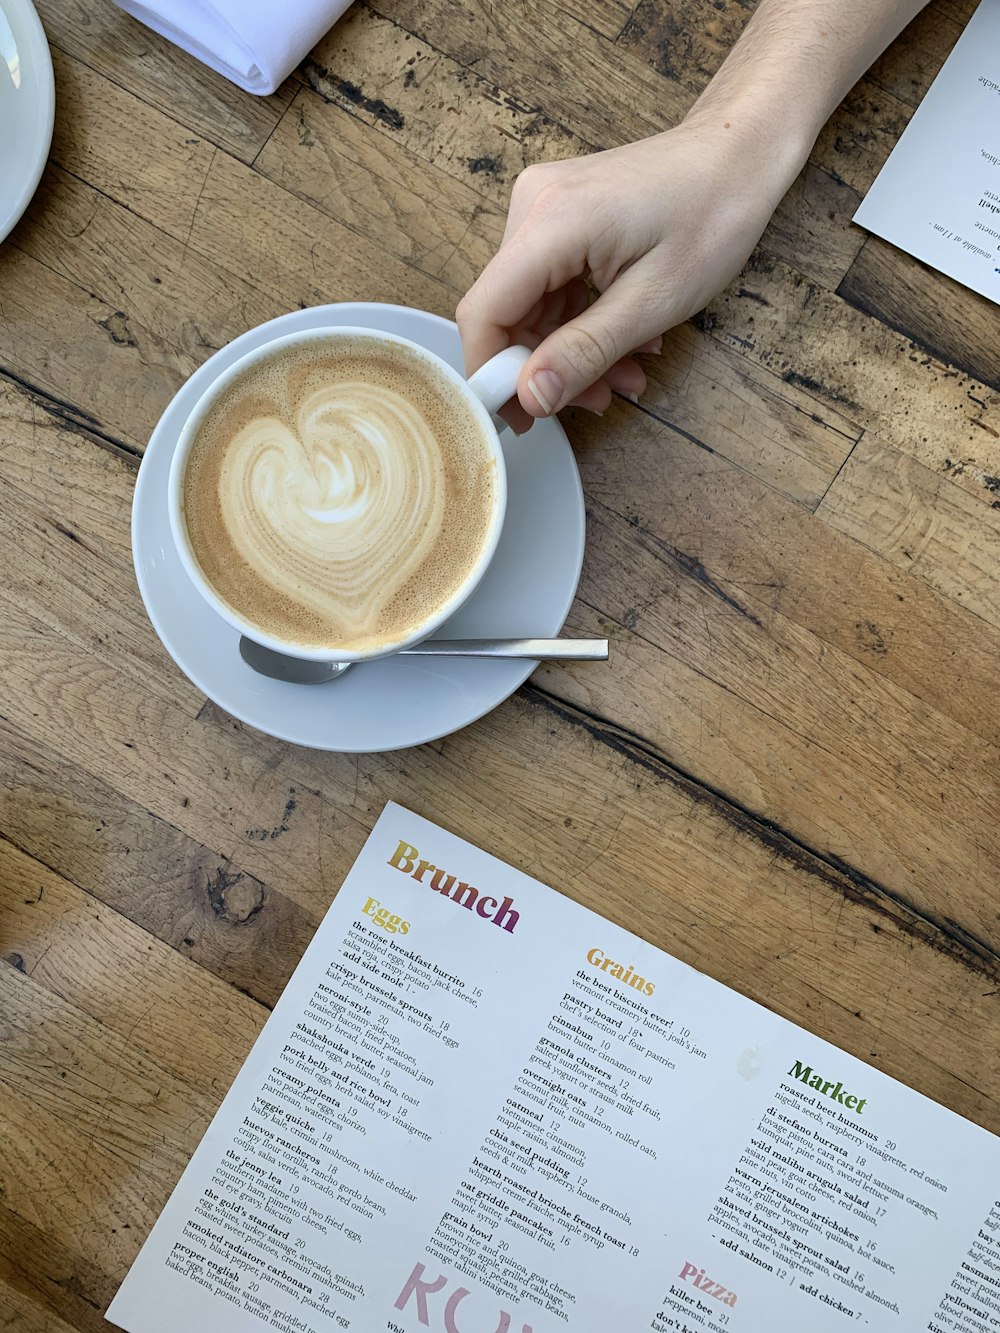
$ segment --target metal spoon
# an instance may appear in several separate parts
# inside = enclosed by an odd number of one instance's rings
[[[407,655],[479,657],[548,660],[607,660],[609,654],[608,641],[604,639],[523,638],[513,639],[427,640],[401,652]],[[316,662],[291,657],[265,647],[242,635],[238,646],[241,656],[252,669],[265,676],[292,683],[317,684],[335,679],[344,673],[352,664],[348,662]]]

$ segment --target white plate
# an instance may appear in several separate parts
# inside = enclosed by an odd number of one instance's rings
[[[54,122],[55,94],[51,57],[42,25],[30,0],[0,0],[0,242],[7,236],[19,219],[35,191],[48,157]]]
[[[417,745],[448,734],[472,722],[505,700],[533,671],[534,662],[396,657],[353,666],[341,679],[322,685],[299,685],[267,679],[252,671],[238,655],[238,633],[216,615],[192,588],[174,547],[167,516],[166,481],[181,425],[206,384],[240,356],[276,335],[318,327],[359,326],[386,330],[418,342],[460,369],[461,348],[456,325],[435,315],[392,305],[340,304],[292,312],[244,334],[214,355],[180,389],[154,430],[139,472],[132,515],[132,543],[138,582],[151,621],[169,654],[195,685],[231,715],[278,738],[318,749],[349,752],[385,751]],[[491,566],[473,596],[438,632],[440,638],[553,636],[562,628],[577,588],[583,558],[585,515],[581,483],[571,448],[558,422],[541,420],[522,438],[505,431],[502,439],[508,475],[508,507],[502,536]]]

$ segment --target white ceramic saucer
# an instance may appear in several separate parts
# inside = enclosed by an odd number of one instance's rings
[[[47,160],[53,131],[55,96],[52,64],[44,30],[30,0],[0,0],[0,241],[4,239],[19,219],[35,191]]]
[[[153,626],[173,659],[196,686],[232,716],[281,739],[319,749],[350,752],[384,751],[417,745],[448,734],[472,722],[505,700],[530,674],[534,662],[396,657],[355,666],[340,679],[324,685],[297,685],[263,678],[240,659],[237,633],[201,600],[188,580],[174,546],[167,516],[166,483],[181,425],[207,383],[241,355],[277,335],[316,327],[361,326],[393,332],[422,344],[458,368],[463,363],[456,325],[435,315],[392,305],[340,304],[292,312],[244,334],[211,357],[180,389],[154,430],[139,472],[132,514],[133,555],[140,589]],[[577,588],[583,558],[585,515],[580,479],[570,445],[557,421],[540,421],[522,438],[505,431],[502,439],[508,475],[508,505],[503,533],[491,566],[473,596],[437,633],[440,638],[552,636],[561,630]]]

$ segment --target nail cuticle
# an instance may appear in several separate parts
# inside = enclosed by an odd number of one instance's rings
[[[563,391],[561,382],[554,372],[546,370],[541,370],[527,380],[527,388],[547,416],[556,413],[562,405]]]

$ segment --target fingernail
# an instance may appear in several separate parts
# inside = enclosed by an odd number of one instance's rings
[[[631,392],[626,394],[626,397],[632,402],[637,405],[639,404],[639,395],[633,392]]]
[[[550,415],[559,409],[563,395],[563,388],[561,380],[555,372],[543,369],[536,372],[527,380],[527,388],[546,415]]]
[[[659,354],[662,352],[663,342],[663,337],[660,336],[653,340],[652,349],[653,354]]]

